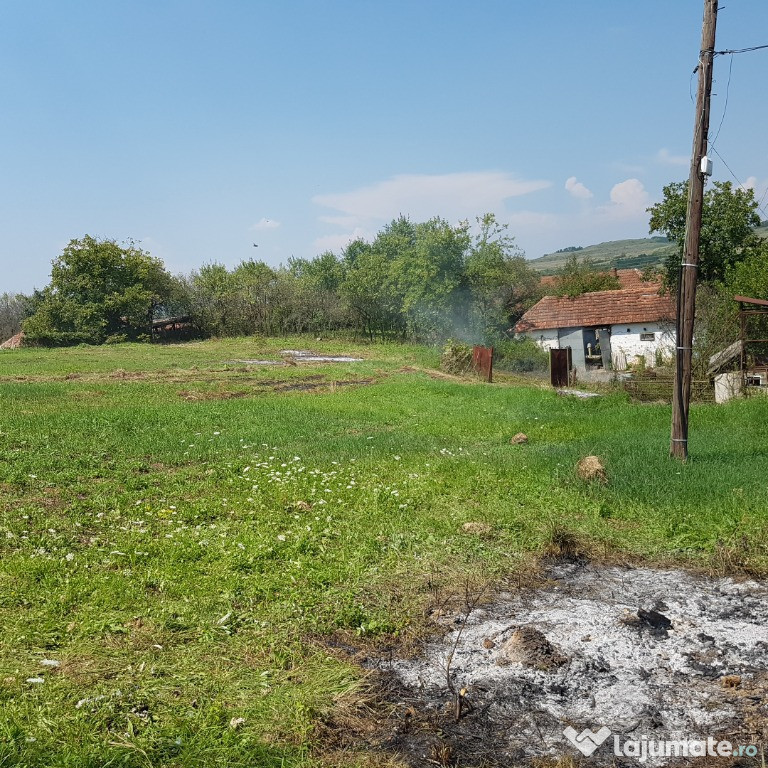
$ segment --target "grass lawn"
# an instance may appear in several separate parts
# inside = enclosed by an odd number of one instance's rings
[[[171,346],[126,345],[58,350],[10,350],[0,354],[0,767],[11,766],[281,766],[384,765],[372,753],[329,754],[316,728],[340,698],[354,694],[365,674],[325,643],[333,633],[348,633],[364,641],[412,639],[424,631],[423,613],[435,599],[469,580],[502,580],[570,533],[594,556],[671,561],[719,571],[768,572],[768,446],[768,398],[692,407],[690,462],[683,466],[668,459],[669,406],[630,403],[619,393],[582,401],[509,379],[491,385],[430,375],[438,354],[422,347],[330,341],[240,339]],[[235,361],[279,357],[279,349],[309,347],[318,352],[360,355],[363,363],[257,366]],[[607,465],[608,484],[585,484],[574,474],[575,463],[586,454],[598,454]],[[461,530],[469,520],[490,526],[482,536]],[[528,445],[509,445],[518,431],[529,435]]]

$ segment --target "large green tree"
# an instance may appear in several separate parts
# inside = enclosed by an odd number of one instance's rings
[[[490,341],[497,338],[513,325],[541,297],[540,276],[529,264],[522,251],[507,232],[507,225],[499,223],[493,214],[489,213],[477,218],[478,229],[464,264],[464,271],[469,293],[468,324],[472,337]]]
[[[730,267],[746,258],[752,249],[760,245],[754,229],[760,222],[753,190],[733,186],[731,182],[716,181],[704,194],[699,252],[699,280],[706,283],[721,281]],[[661,232],[677,245],[677,252],[670,254],[666,262],[667,282],[670,286],[676,286],[685,243],[688,182],[676,182],[663,187],[663,201],[650,207],[647,211],[651,214],[649,226],[650,233]]]
[[[24,322],[24,330],[30,342],[51,345],[62,345],[82,343],[100,344],[106,341],[149,339],[154,310],[168,299],[173,289],[173,280],[159,259],[153,257],[131,242],[122,245],[113,240],[95,238],[87,235],[80,239],[72,239],[52,265],[51,282],[36,298],[35,313]]]

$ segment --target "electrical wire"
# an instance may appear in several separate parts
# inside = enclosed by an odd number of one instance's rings
[[[731,174],[731,175],[738,185],[743,189],[747,189],[746,185],[738,179],[736,175],[719,152],[713,147],[709,147],[718,157],[720,159]],[[758,204],[758,208],[768,219],[768,214],[762,206],[762,200]],[[762,196],[765,198],[765,195]]]
[[[760,50],[768,48],[768,44],[764,45],[750,47],[739,49],[732,49],[720,51],[714,51],[714,55],[729,55],[738,54]]]
[[[740,54],[764,49],[768,49],[768,44],[764,45],[756,46],[740,49],[730,49],[719,51],[711,51],[712,59],[716,56],[731,55]],[[699,63],[693,70],[693,74],[697,73],[700,65]],[[711,53],[708,51],[700,51],[700,59],[706,53]]]
[[[722,115],[715,137],[710,142],[711,147],[714,151],[714,146],[721,131],[725,118],[728,106],[729,94],[732,74],[733,62],[733,58],[731,56],[725,98]]]

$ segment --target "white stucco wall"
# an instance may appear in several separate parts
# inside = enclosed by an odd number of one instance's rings
[[[537,343],[541,348],[546,350],[554,348],[559,348],[559,336],[558,329],[547,329],[542,331],[527,332],[520,335],[531,339]]]
[[[616,325],[611,326],[611,346],[614,369],[623,370],[629,365],[635,364],[638,356],[644,356],[647,367],[655,366],[657,349],[661,349],[666,359],[674,355],[674,331],[657,322],[645,322],[647,323]],[[527,332],[521,335],[530,338],[545,350],[571,345],[573,347],[579,343],[574,335],[571,339],[568,334],[579,330],[562,328]],[[574,365],[583,366],[583,352],[574,356]],[[641,334],[654,333],[654,341],[641,341]]]
[[[615,369],[620,370],[635,363],[637,357],[641,356],[645,358],[645,364],[650,367],[656,364],[656,350],[661,349],[664,356],[668,358],[674,354],[674,332],[658,323],[647,322],[638,324],[611,325],[611,350]],[[654,333],[654,341],[643,341],[640,335],[645,333]]]

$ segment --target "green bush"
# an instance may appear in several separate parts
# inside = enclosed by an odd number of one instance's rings
[[[506,339],[497,343],[494,348],[495,365],[500,369],[518,373],[544,372],[548,371],[548,357],[547,352],[537,345],[532,339],[526,338]]]
[[[466,373],[472,370],[473,353],[472,346],[468,344],[448,339],[444,345],[441,357],[441,369],[452,374],[461,375]]]

